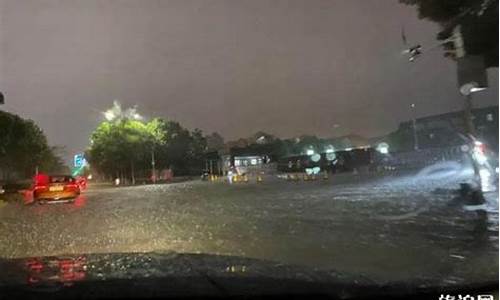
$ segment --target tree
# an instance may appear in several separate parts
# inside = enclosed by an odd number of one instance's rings
[[[321,152],[326,145],[328,143],[324,140],[316,136],[304,135],[300,137],[299,137],[297,141],[293,144],[293,148],[295,153],[306,153],[308,149],[314,150],[316,152]]]
[[[0,171],[2,171],[4,178],[8,179],[14,177],[29,178],[34,174],[37,167],[42,172],[62,172],[67,171],[66,167],[58,154],[58,148],[48,146],[47,139],[43,132],[33,121],[23,119],[16,115],[5,112],[0,112],[0,139],[2,142],[0,145]]]
[[[158,170],[170,168],[178,175],[189,174],[195,171],[198,173],[203,163],[203,157],[207,147],[207,142],[201,130],[196,129],[192,132],[184,128],[177,122],[156,118],[144,123],[135,108],[123,110],[119,104],[115,102],[112,108],[105,112],[107,121],[102,122],[91,135],[91,143],[87,153],[87,157],[92,167],[102,174],[108,177],[123,177],[126,173],[133,184],[137,175],[149,177],[152,169],[151,161],[154,154],[155,166]]]
[[[250,139],[252,144],[253,143],[264,144],[268,143],[272,143],[276,138],[274,135],[261,131],[257,131]]]
[[[159,168],[165,169],[166,168],[172,168],[176,174],[183,174],[187,173],[187,168],[189,157],[190,135],[189,131],[182,127],[178,122],[170,121],[166,121],[162,119],[158,119],[157,127],[155,130],[161,133],[165,141],[163,145],[159,145],[155,147],[155,152],[156,162]]]
[[[127,119],[120,119],[114,122],[102,122],[91,135],[91,144],[87,154],[90,164],[100,172],[108,176],[117,176],[121,177],[126,173],[130,174],[131,181],[135,184],[136,171],[145,171],[149,165],[148,160],[152,141],[154,141],[154,135],[151,131],[151,127],[139,121]]]
[[[191,132],[190,137],[189,156],[188,154],[189,164],[188,162],[189,168],[189,173],[191,174],[195,173],[199,173],[203,167],[204,163],[204,155],[207,151],[207,141],[203,134],[203,133],[200,129],[196,128]]]
[[[214,132],[205,137],[207,144],[208,151],[218,151],[223,149],[224,147],[224,139],[221,135],[216,132]]]
[[[49,173],[54,174],[69,174],[70,171],[68,166],[64,162],[62,158],[64,154],[65,150],[63,147],[53,146],[47,148],[42,155],[41,163],[40,161],[39,166],[39,170]]]
[[[157,119],[153,131],[157,133],[155,152],[157,165],[161,168],[170,168],[178,175],[196,174],[202,169],[204,155],[207,150],[207,141],[201,130],[196,129],[191,132],[183,127],[178,122],[172,121],[168,121],[161,119]]]
[[[469,55],[483,55],[487,67],[498,67],[499,33],[498,28],[498,0],[400,0],[401,3],[416,6],[419,14],[419,18],[431,20],[441,25],[443,29],[437,37],[440,40],[446,40],[451,36],[452,30],[456,25],[460,25],[463,37],[465,50]]]

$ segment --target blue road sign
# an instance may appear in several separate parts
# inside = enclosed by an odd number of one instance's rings
[[[74,166],[75,168],[79,168],[83,167],[86,163],[86,161],[83,154],[79,153],[81,154],[78,154],[74,155]]]

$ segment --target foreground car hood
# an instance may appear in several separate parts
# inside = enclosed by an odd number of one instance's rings
[[[43,297],[56,298],[79,297],[91,298],[114,297],[203,297],[249,296],[318,295],[341,299],[376,296],[405,296],[426,293],[443,292],[443,288],[435,289],[424,282],[378,284],[366,278],[325,270],[280,264],[272,262],[246,258],[203,254],[119,253],[115,254],[92,254],[86,255],[0,260],[0,298],[25,297],[39,298]],[[499,283],[492,283],[473,287],[473,289],[492,291]],[[446,287],[450,290],[463,289],[472,287]]]

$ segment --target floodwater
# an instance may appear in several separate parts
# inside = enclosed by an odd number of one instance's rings
[[[289,182],[275,177],[265,178],[263,182],[236,183],[191,181],[183,183],[116,188],[92,186],[72,204],[30,205],[11,203],[0,208],[0,256],[5,258],[73,254],[123,252],[167,252],[220,254],[263,259],[287,264],[304,265],[361,275],[381,282],[401,280],[429,281],[435,284],[448,284],[493,281],[498,280],[498,191],[487,192],[487,213],[463,210],[462,206],[450,205],[455,195],[452,191],[471,174],[450,164],[421,171],[419,175],[389,176],[340,175],[311,182]]]

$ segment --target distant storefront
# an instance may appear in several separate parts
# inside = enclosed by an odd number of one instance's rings
[[[234,159],[234,165],[233,165],[236,170],[237,174],[252,174],[265,173],[269,173],[275,170],[275,164],[271,164],[270,156],[265,155],[250,155],[246,156],[234,156],[233,161]]]
[[[294,155],[281,158],[278,163],[278,171],[283,172],[307,172],[311,170],[315,172],[321,172],[325,171],[334,173],[345,172],[370,168],[376,159],[378,153],[373,148],[367,147],[359,148],[333,152],[329,153],[321,153],[310,155]]]
[[[253,167],[262,165],[269,162],[269,158],[266,156],[253,156],[249,155],[251,156],[235,156],[234,159],[234,166],[237,167]]]

